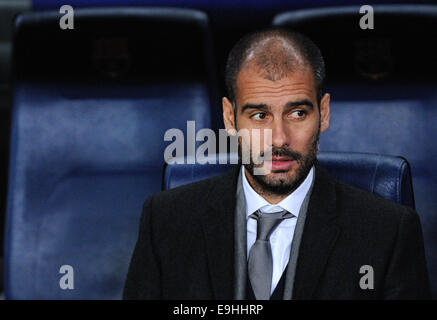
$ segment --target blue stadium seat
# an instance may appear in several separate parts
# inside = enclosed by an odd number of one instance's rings
[[[161,189],[165,147],[164,134],[169,128],[178,128],[185,132],[187,119],[196,121],[196,129],[209,128],[211,123],[211,102],[216,100],[210,31],[207,14],[191,9],[129,8],[75,9],[74,30],[60,30],[58,11],[21,14],[16,23],[14,47],[15,71],[11,147],[5,247],[5,298],[10,299],[120,299],[131,255],[135,244],[142,204],[147,196]],[[70,265],[74,272],[74,290],[60,288],[60,267]]]
[[[410,207],[414,208],[414,195],[411,180],[411,176],[409,164],[404,158],[385,155],[358,153],[348,153],[320,152],[318,155],[318,161],[329,173],[332,177],[361,189],[371,192],[385,198]],[[237,154],[227,154],[228,164],[219,164],[219,155],[217,155],[215,164],[186,164],[189,162],[184,160],[183,164],[170,164],[166,165],[163,183],[163,189],[165,190],[177,187],[186,184],[208,178],[224,173],[230,169],[232,165],[231,163],[236,163]]]
[[[283,13],[275,17],[273,24],[305,33],[318,44],[325,58],[328,82],[327,90],[331,95],[331,124],[329,129],[320,137],[320,151],[366,152],[398,155],[406,158],[410,161],[417,210],[420,216],[424,233],[425,248],[433,296],[437,297],[437,172],[434,167],[434,160],[437,156],[437,148],[432,140],[437,134],[435,122],[437,118],[437,48],[431,43],[437,36],[437,5],[374,5],[374,29],[360,29],[359,22],[363,14],[359,13],[360,6],[309,9]]]
[[[12,42],[14,19],[16,15],[31,9],[31,0],[0,0],[0,148],[1,152],[0,157],[0,244],[0,274],[2,274],[3,266],[3,250],[4,226],[6,207],[7,179],[8,172],[10,129],[11,107],[11,72],[12,50]],[[3,280],[0,278],[0,291],[3,292]]]

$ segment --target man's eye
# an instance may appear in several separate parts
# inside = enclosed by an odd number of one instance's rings
[[[265,113],[257,113],[251,116],[251,117],[255,119],[256,120],[261,120],[265,119],[266,115]]]
[[[296,110],[294,111],[293,111],[291,115],[292,115],[293,118],[297,119],[301,119],[305,117],[306,115],[306,111],[302,110]]]

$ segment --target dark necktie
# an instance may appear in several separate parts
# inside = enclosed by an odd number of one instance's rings
[[[249,253],[248,268],[248,273],[254,294],[257,300],[270,300],[271,285],[273,269],[273,262],[271,248],[269,238],[272,233],[282,220],[293,217],[293,215],[285,210],[277,213],[262,213],[258,210],[249,217],[257,220],[257,237],[255,242],[251,248]]]

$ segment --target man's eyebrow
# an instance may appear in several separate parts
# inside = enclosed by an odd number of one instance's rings
[[[314,109],[314,105],[313,104],[310,100],[306,99],[301,100],[292,102],[288,102],[286,105],[286,108],[289,109],[293,108],[297,106],[307,106],[311,109]]]
[[[249,109],[253,109],[262,110],[266,111],[270,109],[266,104],[246,104],[242,107],[241,112],[242,113]]]
[[[289,102],[286,105],[286,109],[290,109],[299,106],[306,106],[310,108],[310,109],[314,109],[314,105],[311,101],[307,99],[297,101]],[[241,113],[242,113],[249,109],[253,109],[266,111],[271,110],[269,106],[265,104],[246,104],[241,108]]]

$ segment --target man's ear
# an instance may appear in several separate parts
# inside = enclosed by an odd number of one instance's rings
[[[224,124],[226,129],[229,134],[232,134],[232,128],[236,130],[235,125],[234,110],[233,106],[231,102],[227,97],[223,97],[222,100],[223,114],[223,118]]]
[[[320,110],[321,120],[320,131],[322,132],[326,131],[329,127],[330,121],[330,95],[327,93],[325,93],[321,100],[320,105]]]

